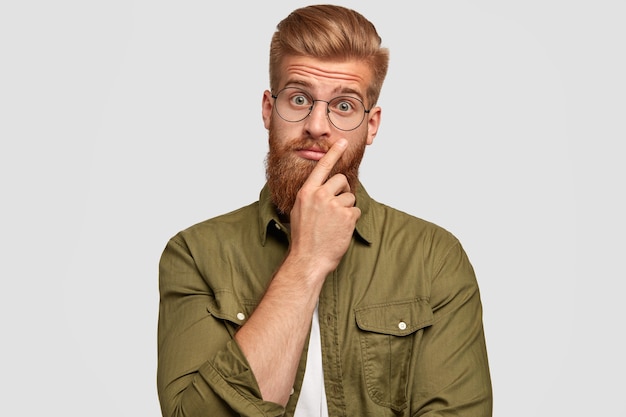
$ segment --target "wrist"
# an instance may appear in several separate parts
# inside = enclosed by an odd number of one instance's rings
[[[292,280],[299,285],[304,286],[304,290],[308,291],[321,290],[321,287],[329,273],[334,269],[329,263],[323,261],[320,257],[312,256],[309,254],[301,254],[290,251],[280,267],[279,272],[284,278]]]

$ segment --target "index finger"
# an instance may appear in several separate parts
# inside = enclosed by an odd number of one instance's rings
[[[328,151],[317,163],[305,183],[312,183],[318,185],[322,185],[327,179],[332,169],[345,151],[347,147],[347,140],[342,138],[336,141]]]

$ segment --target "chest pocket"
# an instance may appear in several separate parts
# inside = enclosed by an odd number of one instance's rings
[[[396,411],[400,411],[407,407],[407,399],[406,395],[410,361],[413,350],[418,348],[422,332],[419,331],[431,325],[433,321],[433,316],[431,308],[427,300],[418,298],[409,300],[380,304],[361,306],[355,309],[356,323],[361,331],[359,332],[363,372],[369,396],[373,401],[382,406],[388,407]]]

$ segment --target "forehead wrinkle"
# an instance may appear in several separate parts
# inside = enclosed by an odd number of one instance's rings
[[[363,82],[364,78],[358,74],[355,74],[351,72],[335,71],[330,71],[309,65],[301,65],[295,64],[287,67],[287,72],[308,76],[333,79],[344,81],[359,83]]]

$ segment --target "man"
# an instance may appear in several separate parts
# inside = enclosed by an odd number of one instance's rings
[[[371,200],[358,178],[358,168],[366,146],[372,143],[380,126],[381,109],[375,105],[387,70],[388,56],[373,25],[357,12],[340,7],[327,5],[298,8],[279,24],[272,39],[270,55],[270,90],[263,93],[262,116],[269,135],[267,182],[256,203],[191,227],[170,239],[160,261],[160,290],[158,386],[163,416],[418,416],[491,416],[491,387],[482,323],[481,302],[474,272],[459,242],[444,229]]]

